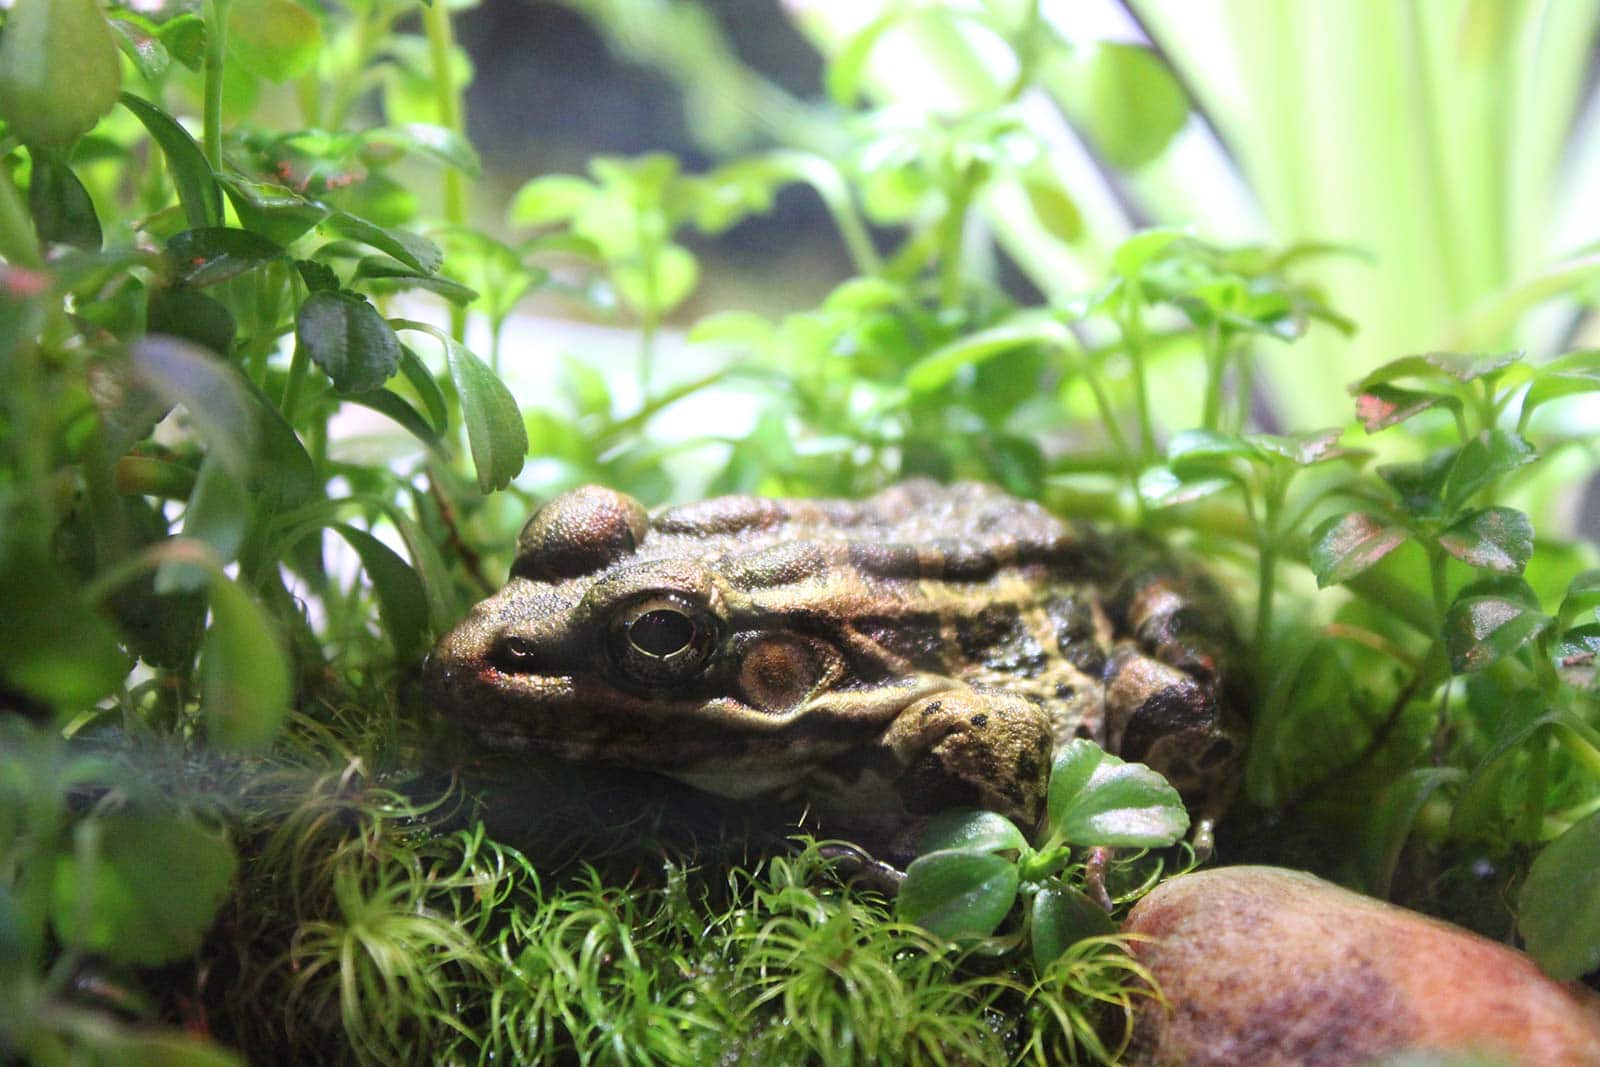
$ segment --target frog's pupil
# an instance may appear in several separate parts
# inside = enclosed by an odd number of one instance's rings
[[[691,619],[681,612],[670,609],[657,609],[642,613],[628,627],[628,639],[637,650],[652,656],[663,658],[681,652],[691,644],[694,636],[694,625]]]

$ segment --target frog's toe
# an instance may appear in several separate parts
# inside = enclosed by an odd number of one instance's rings
[[[1009,816],[1027,828],[1035,824],[1042,808],[1053,740],[1049,719],[1038,703],[1002,689],[959,688],[941,692],[911,705],[896,718],[883,741],[903,770],[898,788],[911,811],[929,814],[951,807],[977,806]]]
[[[1204,794],[1237,758],[1237,744],[1223,727],[1221,711],[1213,688],[1187,672],[1126,645],[1118,649],[1107,662],[1105,697],[1107,748],[1126,759],[1143,762],[1164,774],[1180,791],[1188,795]]]

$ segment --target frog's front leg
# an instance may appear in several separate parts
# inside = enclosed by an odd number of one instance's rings
[[[907,706],[890,724],[880,743],[900,773],[894,785],[909,815],[922,818],[954,807],[980,807],[1008,816],[1029,834],[1037,827],[1044,805],[1053,744],[1049,716],[1037,702],[1001,689],[958,687],[925,697]]]

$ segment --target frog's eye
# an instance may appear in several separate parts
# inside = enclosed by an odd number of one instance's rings
[[[625,608],[613,618],[609,636],[610,653],[617,667],[634,682],[652,686],[669,684],[687,679],[704,667],[715,644],[714,621],[693,605],[677,597],[657,596]]]

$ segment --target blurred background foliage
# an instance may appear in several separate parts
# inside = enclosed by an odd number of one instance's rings
[[[1593,323],[1580,314],[1592,286],[1600,213],[1590,194],[1600,177],[1592,83],[1597,14],[1589,5],[1459,0],[1413,6],[1359,1],[1297,10],[1259,0],[1193,2],[1041,4],[1041,15],[1069,46],[1048,59],[1040,91],[1023,101],[1028,126],[1045,144],[1044,163],[1077,203],[1084,230],[1069,242],[1029,225],[1011,190],[992,190],[988,225],[1004,252],[1042,293],[1066,299],[1105,279],[1110,252],[1138,226],[1177,225],[1218,241],[1340,244],[1353,254],[1310,261],[1303,271],[1360,330],[1353,340],[1318,334],[1265,368],[1281,418],[1313,424],[1339,420],[1343,386],[1396,353],[1432,349],[1569,348],[1593,341]],[[993,11],[1020,20],[1028,4],[796,3],[787,8],[763,3],[575,2],[567,4],[484,5],[462,19],[463,42],[479,53],[480,74],[468,96],[475,137],[494,171],[578,170],[591,152],[674,151],[693,168],[772,141],[837,152],[844,134],[818,99],[823,66],[794,38],[797,30],[827,56],[854,47],[848,76],[830,72],[828,87],[895,106],[908,122],[980,108],[1003,99],[1019,62],[985,18]],[[735,276],[758,255],[765,267],[842,261],[814,206],[789,192],[776,216],[746,223],[721,246]],[[816,289],[782,289],[799,304]],[[523,42],[511,55],[495,43]]]
[[[1252,748],[1221,856],[1300,864],[1525,943],[1554,975],[1600,967],[1600,913],[1587,845],[1600,830],[1600,575],[1595,552],[1600,149],[1595,6],[1554,0],[1432,0],[1428,3],[608,0],[531,3],[13,0],[0,36],[0,270],[0,1054],[54,1062],[232,1063],[208,1036],[286,1060],[336,1046],[342,1058],[677,1060],[738,1056],[1058,1060],[1115,1056],[1139,976],[1113,939],[1090,936],[1027,961],[953,952],[870,893],[832,885],[820,854],[722,862],[771,843],[566,767],[486,768],[428,713],[414,683],[427,643],[502,579],[517,527],[554,491],[603,481],[653,504],[717,491],[859,495],[907,475],[984,478],[1068,514],[1154,530],[1206,557],[1234,589],[1256,688]],[[465,765],[488,781],[482,806],[439,780]],[[1123,905],[1155,876],[1143,866],[1112,883]],[[534,791],[517,807],[494,792],[512,780]]]

